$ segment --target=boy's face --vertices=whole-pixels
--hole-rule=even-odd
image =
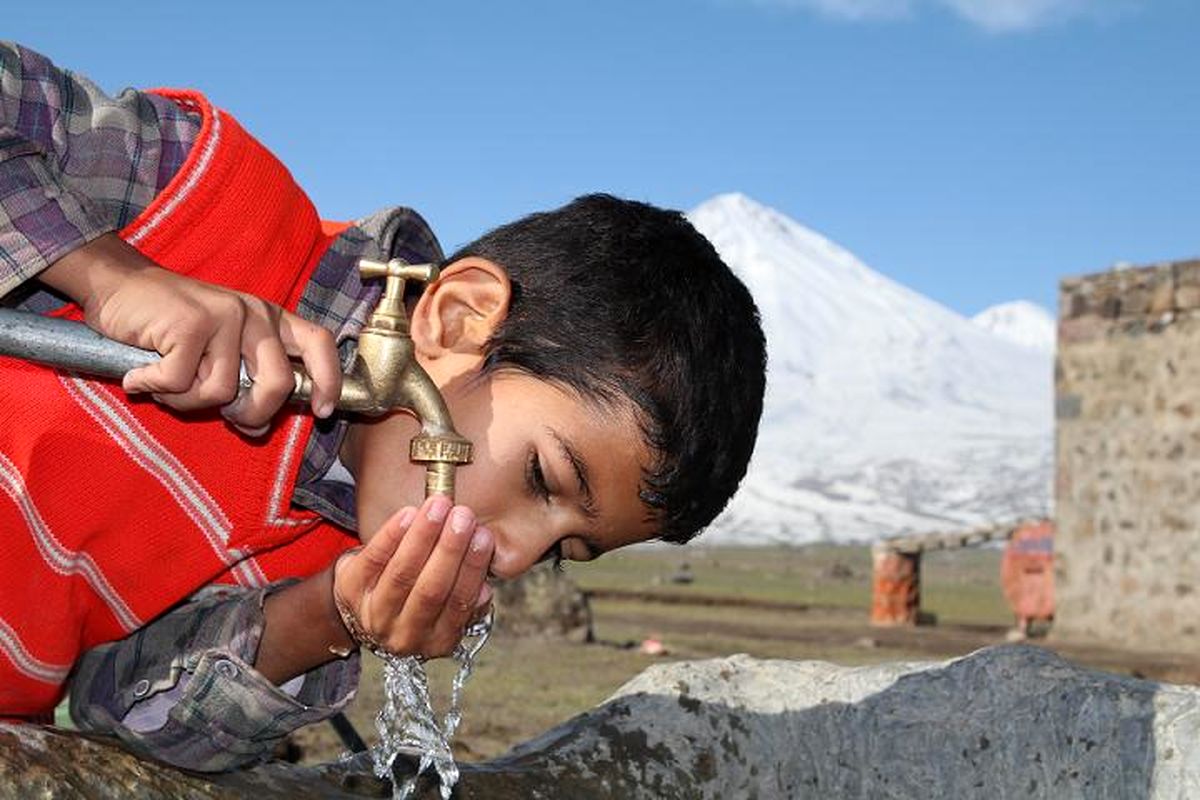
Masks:
[[[547,556],[586,561],[617,547],[651,538],[657,530],[638,494],[650,455],[631,405],[606,408],[546,381],[515,371],[481,374],[487,343],[507,315],[512,291],[505,271],[491,261],[471,256],[444,267],[438,280],[427,288],[410,313],[410,327],[418,361],[442,393],[458,432],[473,442],[473,462],[457,469],[455,501],[472,509],[480,523],[490,529],[496,539],[491,574],[501,578],[516,577]],[[408,462],[409,443],[419,424],[407,414],[395,414],[379,420],[353,425],[341,454],[355,477],[360,535],[366,540],[395,510],[423,502],[424,469]]]
[[[457,470],[456,503],[472,508],[481,524],[493,531],[496,543],[491,572],[499,578],[513,578],[548,556],[584,561],[621,546],[651,538],[656,529],[637,493],[649,453],[631,410],[602,408],[550,383],[519,372],[502,372],[484,377],[447,373],[437,361],[426,366],[441,388],[458,431],[474,443],[474,462]],[[401,507],[421,504],[424,481],[423,469],[407,461],[408,443],[419,427],[410,416],[400,414],[354,426],[342,454],[355,475],[360,532],[367,540],[385,519]]]

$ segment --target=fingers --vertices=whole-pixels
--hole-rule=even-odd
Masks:
[[[192,390],[173,397],[173,405],[181,411],[226,404],[234,400],[237,396],[241,357],[241,343],[243,326],[246,318],[246,311],[240,300],[235,297],[224,317],[224,321],[217,329],[209,340],[209,347],[197,370],[197,384]]]
[[[122,387],[128,393],[170,393],[187,391],[195,382],[199,362],[204,353],[205,342],[189,337],[185,337],[176,343],[173,348],[166,348],[160,360],[147,366],[132,370],[123,376]]]
[[[150,341],[163,357],[158,363],[132,371],[123,378],[123,386],[129,393],[150,392],[158,402],[182,411],[227,404],[237,396],[243,326],[246,319],[246,306],[237,295],[221,293],[207,299],[207,305],[188,306],[174,320],[160,324],[160,330],[149,332]]]
[[[408,611],[408,600],[418,583],[441,535],[443,526],[451,510],[451,502],[443,496],[435,496],[427,499],[414,519],[404,539],[381,576],[372,599],[389,613],[398,616]]]
[[[417,513],[417,508],[406,507],[390,517],[360,551],[352,558],[347,559],[334,576],[335,591],[341,598],[359,598],[367,594],[376,584],[391,559]]]
[[[491,600],[491,590],[485,582],[494,547],[494,536],[485,528],[479,527],[470,509],[460,506],[453,509],[437,543],[409,596],[400,617],[400,626],[404,630],[421,632],[421,640],[415,652],[428,657],[449,655],[461,639],[468,622]]]
[[[160,361],[125,374],[122,384],[128,393],[151,393],[161,403],[181,411],[238,403],[225,411],[233,423],[246,432],[266,425],[294,388],[288,354],[300,355],[314,378],[313,409],[320,416],[330,415],[340,394],[341,378],[334,338],[323,329],[258,298],[180,275],[162,268],[115,236],[104,236],[80,248],[47,271],[47,280],[82,303],[87,324],[112,339],[160,353]],[[243,359],[256,384],[245,397],[238,398],[240,365]]]
[[[316,416],[324,418],[332,414],[340,395],[343,376],[334,337],[328,330],[283,310],[279,322],[279,336],[288,354],[300,357],[312,379],[312,388],[311,408]]]
[[[163,356],[157,363],[131,371],[123,378],[123,386],[128,393],[149,392],[159,402],[181,411],[221,405],[223,415],[242,432],[252,436],[265,433],[271,420],[296,388],[290,355],[301,357],[312,380],[312,410],[318,417],[327,417],[334,411],[341,392],[342,374],[334,337],[325,329],[258,298],[210,287],[195,290],[194,302],[184,303],[169,322],[162,321],[138,335]],[[243,361],[253,386],[239,392],[239,374]]]
[[[450,513],[445,526],[401,613],[401,626],[415,630],[432,630],[447,604],[476,529],[476,520],[472,510],[463,506],[457,506]],[[473,608],[474,595],[465,601]]]
[[[444,496],[428,499],[419,510],[408,509],[392,517],[356,556],[345,561],[335,576],[335,592],[353,607],[364,630],[391,653],[436,656],[449,654],[460,640],[467,624],[490,600],[490,590],[485,581],[494,550],[494,536],[485,528],[478,527],[474,514],[467,507],[453,507]]]
[[[442,646],[439,650],[447,652],[455,646],[461,638],[467,625],[484,610],[491,601],[492,589],[485,581],[494,550],[494,537],[486,527],[477,527],[472,537],[447,603],[443,607],[435,625],[435,638]]]
[[[241,354],[252,382],[250,388],[240,391],[234,401],[222,408],[222,413],[236,428],[249,435],[260,435],[268,429],[270,420],[289,397],[294,387],[292,368],[279,335],[280,309],[255,297],[246,300],[249,310],[241,334]]]

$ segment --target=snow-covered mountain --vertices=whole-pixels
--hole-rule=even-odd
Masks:
[[[748,285],[759,305],[768,342],[768,391],[756,454],[741,490],[702,541],[739,542],[862,540],[907,532],[939,530],[1048,512],[1052,448],[1052,356],[1011,342],[868,268],[851,253],[791,219],[740,194],[719,195],[691,212],[690,218]]]
[[[1053,353],[1056,347],[1056,319],[1043,307],[1027,301],[1019,300],[993,306],[972,317],[971,321],[998,336],[1021,346],[1045,352]]]

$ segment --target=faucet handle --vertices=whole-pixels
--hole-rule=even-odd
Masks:
[[[408,280],[417,280],[428,283],[436,280],[440,274],[437,265],[431,263],[410,265],[401,259],[392,259],[387,262],[380,262],[363,258],[358,261],[360,276],[365,280],[384,277],[391,279],[398,279],[402,282]]]
[[[398,329],[407,330],[407,320],[404,310],[405,283],[409,280],[417,280],[428,283],[436,280],[440,272],[438,266],[432,263],[411,265],[400,259],[392,259],[385,263],[366,259],[359,259],[358,264],[360,276],[365,280],[383,277],[386,281],[384,292],[368,324],[388,329]]]

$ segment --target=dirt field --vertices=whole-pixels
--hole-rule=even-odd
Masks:
[[[650,548],[615,554],[590,565],[571,565],[569,575],[591,595],[597,643],[589,645],[529,639],[496,639],[485,649],[467,692],[464,721],[455,747],[463,760],[487,759],[593,706],[647,666],[667,660],[707,658],[743,652],[761,658],[816,659],[851,665],[886,661],[941,660],[1005,641],[1012,620],[999,589],[1000,550],[982,549],[930,554],[923,563],[923,609],[937,617],[937,624],[912,628],[874,629],[867,620],[870,597],[870,556],[866,547],[815,546],[802,548]],[[1181,683],[1200,683],[1200,659],[1188,654],[1129,652],[1118,647],[1057,641],[1052,637],[1038,642],[1079,663],[1116,672]],[[374,733],[371,720],[380,703],[379,664],[372,659],[350,716],[359,732],[371,741]],[[342,749],[327,724],[304,731],[298,739],[306,760],[329,760]],[[656,656],[642,654],[638,647],[646,638],[660,639],[668,653]],[[430,672],[436,685],[445,686],[449,671],[435,664]],[[684,573],[692,578],[690,583],[675,582]]]

